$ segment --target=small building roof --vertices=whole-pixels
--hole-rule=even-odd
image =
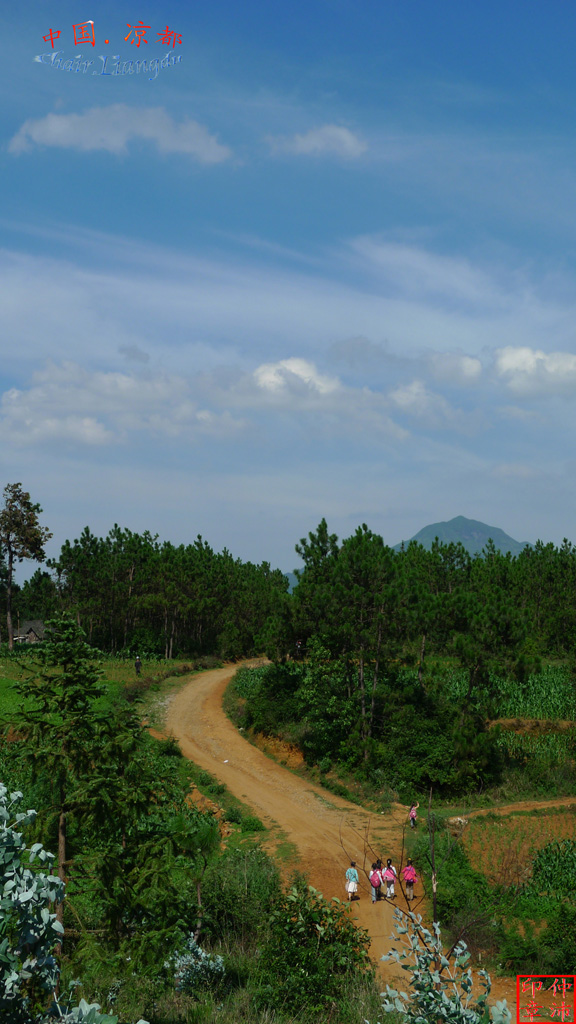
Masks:
[[[45,626],[43,620],[25,620],[20,623],[18,634],[20,636],[26,636],[29,632],[34,632],[39,639],[44,639],[45,635]]]

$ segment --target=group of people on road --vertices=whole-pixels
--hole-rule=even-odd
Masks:
[[[380,859],[376,860],[372,865],[368,876],[371,888],[372,904],[376,903],[381,898],[392,900],[396,898],[395,885],[398,878],[398,873],[390,858],[388,858],[384,867]],[[346,871],[346,890],[349,902],[358,898],[359,877],[356,861],[351,861],[350,866]],[[412,860],[408,857],[406,865],[401,870],[406,889],[406,897],[409,902],[414,899],[414,886],[418,879]],[[416,802],[411,805],[409,812],[409,818],[411,830],[416,827],[417,810],[420,805]],[[384,886],[386,891],[382,892]]]
[[[369,878],[371,888],[372,904],[382,898],[390,900],[396,899],[395,886],[398,876],[396,868],[392,863],[392,859],[388,858],[385,867],[380,859],[372,863]],[[349,902],[358,899],[359,878],[358,869],[355,861],[351,861],[350,866],[346,871],[346,890]],[[411,858],[408,858],[406,863],[401,872],[406,888],[406,897],[409,902],[414,898],[414,886],[418,879]],[[384,886],[386,891],[382,892]]]

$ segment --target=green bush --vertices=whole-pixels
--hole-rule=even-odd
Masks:
[[[313,888],[298,885],[281,895],[278,908],[271,917],[271,935],[262,951],[260,988],[255,997],[259,1006],[296,1012],[304,1009],[320,1012],[341,998],[347,980],[359,975],[372,976],[374,969],[368,954],[369,940],[368,933],[354,925],[345,907],[336,899],[329,902]]]
[[[276,902],[280,888],[279,872],[274,863],[262,849],[255,847],[248,850],[244,848],[233,850],[228,849],[216,863],[208,866],[202,886],[202,895],[206,918],[206,926],[213,937],[230,941],[235,939],[243,943],[254,943]]]
[[[247,816],[242,818],[241,826],[241,830],[243,833],[254,832],[262,832],[266,831],[266,827],[258,817],[254,816]]]
[[[567,893],[573,894],[576,889],[576,841],[568,839],[551,841],[539,850],[533,861],[532,868],[532,877],[527,889],[537,894],[546,893],[556,893],[560,895]]]

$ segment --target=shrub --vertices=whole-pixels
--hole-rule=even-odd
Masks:
[[[16,810],[24,798],[21,792],[8,793],[7,788],[0,783],[0,884],[2,895],[0,906],[2,915],[0,951],[0,1018],[17,1024],[28,1019],[33,1008],[38,1008],[44,995],[54,989],[60,974],[53,950],[64,929],[52,909],[64,898],[63,883],[51,873],[37,872],[30,867],[36,860],[50,870],[55,857],[37,843],[28,850],[22,832],[17,829],[31,825],[37,816],[34,810],[23,812]]]
[[[255,998],[261,1006],[297,1011],[304,1009],[320,1011],[339,998],[347,981],[352,977],[360,975],[372,976],[373,966],[368,955],[369,937],[367,932],[355,926],[344,906],[336,899],[329,902],[313,888],[297,885],[281,896],[279,906],[271,917],[271,936],[262,951],[262,968],[261,987]]]
[[[28,849],[22,832],[16,830],[34,823],[36,810],[16,811],[24,796],[19,792],[11,793],[0,783],[0,965],[0,1024],[49,1024],[56,1016],[61,1024],[117,1024],[117,1017],[99,1013],[99,1004],[89,1004],[82,999],[77,1007],[55,1001],[50,1010],[46,1010],[47,997],[56,987],[61,972],[53,952],[64,930],[52,909],[64,898],[64,885],[58,877],[29,867],[36,862],[50,869],[55,857],[36,842]],[[141,1019],[137,1024],[148,1024]]]
[[[277,867],[262,849],[256,847],[251,849],[227,850],[217,862],[209,866],[204,877],[202,891],[207,925],[214,936],[227,940],[238,939],[242,944],[255,942],[276,903],[280,887],[280,879]]]
[[[168,968],[173,968],[176,991],[192,994],[200,989],[213,987],[223,980],[225,973],[224,961],[221,956],[211,954],[202,949],[191,934],[186,941],[184,949],[176,954],[164,965]]]
[[[465,943],[459,941],[447,954],[443,949],[439,924],[435,923],[432,932],[422,926],[422,917],[413,913],[405,914],[395,907],[394,914],[396,930],[392,937],[400,946],[381,958],[385,961],[395,961],[410,973],[410,996],[386,985],[386,998],[383,1004],[384,1011],[401,1013],[405,1020],[414,1024],[450,1022],[450,1024],[485,1024],[488,1020],[488,997],[492,986],[488,973],[480,969],[478,976],[484,992],[479,996],[474,997],[472,972],[468,964],[470,957]],[[504,1000],[491,1009],[493,1024],[507,1024],[512,1018]]]
[[[245,816],[241,822],[241,830],[243,833],[252,832],[262,832],[266,831],[266,827],[258,817],[254,816]]]
[[[183,755],[178,742],[174,737],[169,737],[159,741],[159,752],[162,756],[169,757],[182,758]]]

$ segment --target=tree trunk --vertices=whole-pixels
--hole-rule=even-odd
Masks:
[[[124,636],[123,645],[125,649],[127,646],[127,640],[129,627],[130,611],[132,592],[132,586],[134,578],[135,566],[133,563],[128,572],[128,578],[129,582],[128,591],[128,596],[126,604],[126,609],[124,619]]]
[[[475,686],[480,665],[476,664],[474,667],[469,669],[469,679],[468,690],[462,706],[460,720],[460,728],[462,728],[465,722],[467,709]]]
[[[195,929],[193,935],[195,941],[197,942],[201,932],[203,916],[201,889],[201,880],[197,880],[197,898],[198,916]]]
[[[376,652],[372,687],[370,713],[368,727],[368,737],[372,737],[375,708],[376,689],[378,681],[380,652],[382,637],[382,622],[378,623]],[[365,761],[367,758],[367,750],[365,750]]]
[[[423,668],[426,646],[426,635],[424,632],[422,636],[420,655],[419,663],[418,668],[418,679],[420,687],[423,687]]]
[[[66,843],[66,813],[64,809],[63,798],[63,794],[61,790],[61,795],[60,812],[58,824],[58,875],[62,882],[65,883]],[[58,905],[56,909],[56,919],[63,925],[64,904],[62,900]],[[57,955],[61,955],[62,949],[62,942],[60,941],[56,948]]]
[[[359,659],[358,675],[361,699],[361,734],[364,758],[366,760],[368,755],[367,750],[367,729],[366,706],[365,673],[364,652],[361,651]]]
[[[13,569],[13,554],[10,546],[8,549],[8,574],[6,588],[7,627],[8,637],[8,642],[9,650],[13,650],[13,635],[12,612],[12,591]]]

